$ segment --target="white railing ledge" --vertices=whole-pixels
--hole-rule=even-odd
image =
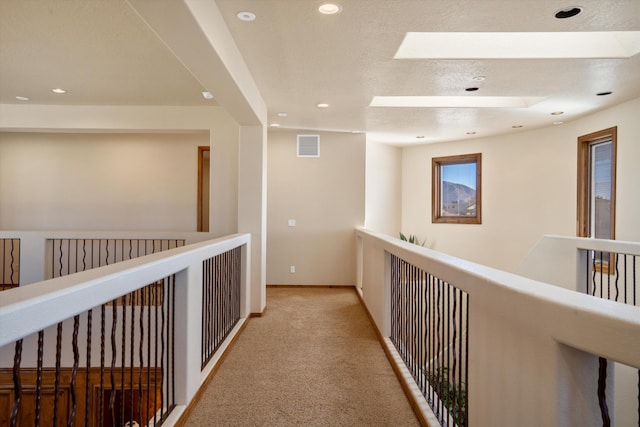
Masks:
[[[0,347],[4,346],[24,337],[140,288],[150,283],[186,269],[196,259],[200,260],[223,253],[238,246],[250,243],[250,234],[236,234],[229,236],[172,249],[66,276],[31,284],[0,292]]]

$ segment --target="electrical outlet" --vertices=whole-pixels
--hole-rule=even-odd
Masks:
[[[294,274],[296,271],[296,269],[294,265],[291,265],[290,268],[290,273]]]
[[[288,222],[288,226],[291,227],[295,227],[296,225],[296,220],[294,219],[289,219]]]

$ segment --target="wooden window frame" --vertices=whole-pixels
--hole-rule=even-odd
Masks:
[[[481,197],[482,193],[481,188],[481,175],[482,153],[470,154],[432,158],[432,223],[438,223],[461,224],[481,224]],[[476,215],[472,216],[443,216],[441,210],[441,181],[442,175],[441,170],[443,166],[462,164],[467,163],[476,163]]]
[[[592,145],[602,142],[611,141],[612,157],[611,186],[610,239],[615,240],[616,186],[617,138],[617,127],[612,127],[578,137],[578,151],[577,155],[578,163],[577,168],[578,172],[577,187],[577,217],[576,219],[577,229],[576,233],[578,237],[590,237],[590,204],[591,196],[590,192],[591,170],[590,164],[591,160],[590,150]],[[600,262],[594,260],[594,270],[598,272],[609,274],[609,265],[614,265],[614,254],[609,254]]]

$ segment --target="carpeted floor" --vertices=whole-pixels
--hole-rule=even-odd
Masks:
[[[373,327],[352,288],[271,288],[267,288],[267,310],[265,316],[252,319],[228,355],[191,414],[186,426],[415,426],[419,424],[377,339]]]

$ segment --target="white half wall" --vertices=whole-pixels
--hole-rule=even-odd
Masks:
[[[367,141],[366,146],[365,220],[365,228],[397,237],[401,230],[402,176],[402,149],[398,147]]]

